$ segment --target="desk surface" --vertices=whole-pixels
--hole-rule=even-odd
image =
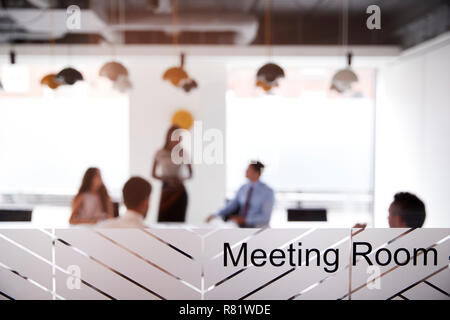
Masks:
[[[271,218],[270,226],[274,228],[347,228],[351,227],[356,223],[371,223],[370,215],[364,212],[353,211],[329,210],[327,214],[328,221],[320,222],[288,222],[286,208],[275,208]],[[66,228],[70,227],[69,220],[71,211],[69,207],[47,206],[36,206],[32,212],[32,222],[0,222],[0,228]],[[198,223],[182,223],[158,224],[154,222],[155,218],[150,216],[146,220],[147,226],[157,228],[178,228],[182,227],[201,228],[223,228],[236,227],[232,222],[225,223],[219,219],[215,220],[208,224],[203,222],[204,217],[197,219]]]

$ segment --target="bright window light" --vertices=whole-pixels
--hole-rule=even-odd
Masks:
[[[289,98],[278,95],[254,97],[237,97],[232,90],[227,93],[227,188],[229,192],[236,191],[243,181],[244,172],[249,160],[260,160],[267,166],[263,178],[269,184],[277,191],[295,192],[368,193],[372,190],[373,138],[373,100],[362,98],[328,99],[324,97],[309,95],[297,98]]]
[[[2,73],[1,77],[3,88],[5,92],[12,93],[26,93],[29,89],[30,78],[28,66],[24,65],[14,64],[6,64],[2,66]]]
[[[0,110],[0,193],[47,194],[74,194],[79,186],[84,172],[90,166],[99,167],[102,171],[105,184],[112,193],[120,194],[120,190],[129,173],[129,115],[128,100],[127,96],[101,97],[86,97],[82,96],[60,97],[2,98]]]

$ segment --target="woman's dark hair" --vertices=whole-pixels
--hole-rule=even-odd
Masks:
[[[251,161],[250,166],[256,171],[260,174],[261,174],[264,168],[264,164],[259,161]]]
[[[92,182],[94,178],[97,174],[100,174],[100,170],[98,168],[92,167],[87,169],[83,177],[81,185],[77,194],[75,198],[79,197],[82,193],[85,193],[90,191],[92,186]],[[110,197],[105,186],[102,184],[98,191],[98,194],[100,198],[103,211],[107,213],[109,209],[109,208],[108,204],[111,202]]]
[[[170,127],[167,132],[166,135],[165,143],[163,149],[166,149],[166,151],[169,147],[169,145],[172,140],[171,140],[173,132],[176,130],[181,129],[179,126],[174,125]]]

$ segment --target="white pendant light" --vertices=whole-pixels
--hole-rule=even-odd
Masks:
[[[331,82],[330,89],[338,92],[339,93],[343,93],[351,90],[354,83],[358,82],[358,78],[356,74],[351,67],[352,59],[353,55],[348,49],[348,0],[343,0],[342,13],[342,43],[343,47],[347,52],[347,64],[346,68],[337,71],[333,77]]]
[[[351,65],[352,53],[349,52],[347,55],[347,67],[338,71],[337,72],[333,77],[332,80],[331,85],[331,89],[333,89],[338,92],[341,93],[351,90],[354,83],[358,82],[358,78],[354,71],[351,69]]]
[[[28,66],[24,64],[20,64],[16,63],[16,53],[12,47],[9,53],[9,60],[10,60],[8,64],[3,65],[2,70],[2,87],[5,92],[14,93],[24,93],[29,90],[30,72]]]

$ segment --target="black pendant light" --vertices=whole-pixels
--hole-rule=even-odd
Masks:
[[[57,81],[64,85],[72,85],[76,83],[77,81],[81,81],[84,80],[84,79],[82,75],[79,71],[74,68],[70,67],[66,67],[56,74],[56,77]]]
[[[71,66],[68,66],[56,74],[55,79],[62,85],[74,85],[76,82],[84,80],[83,76],[80,71]],[[69,60],[71,57],[71,46],[72,45],[68,44],[68,52]]]

